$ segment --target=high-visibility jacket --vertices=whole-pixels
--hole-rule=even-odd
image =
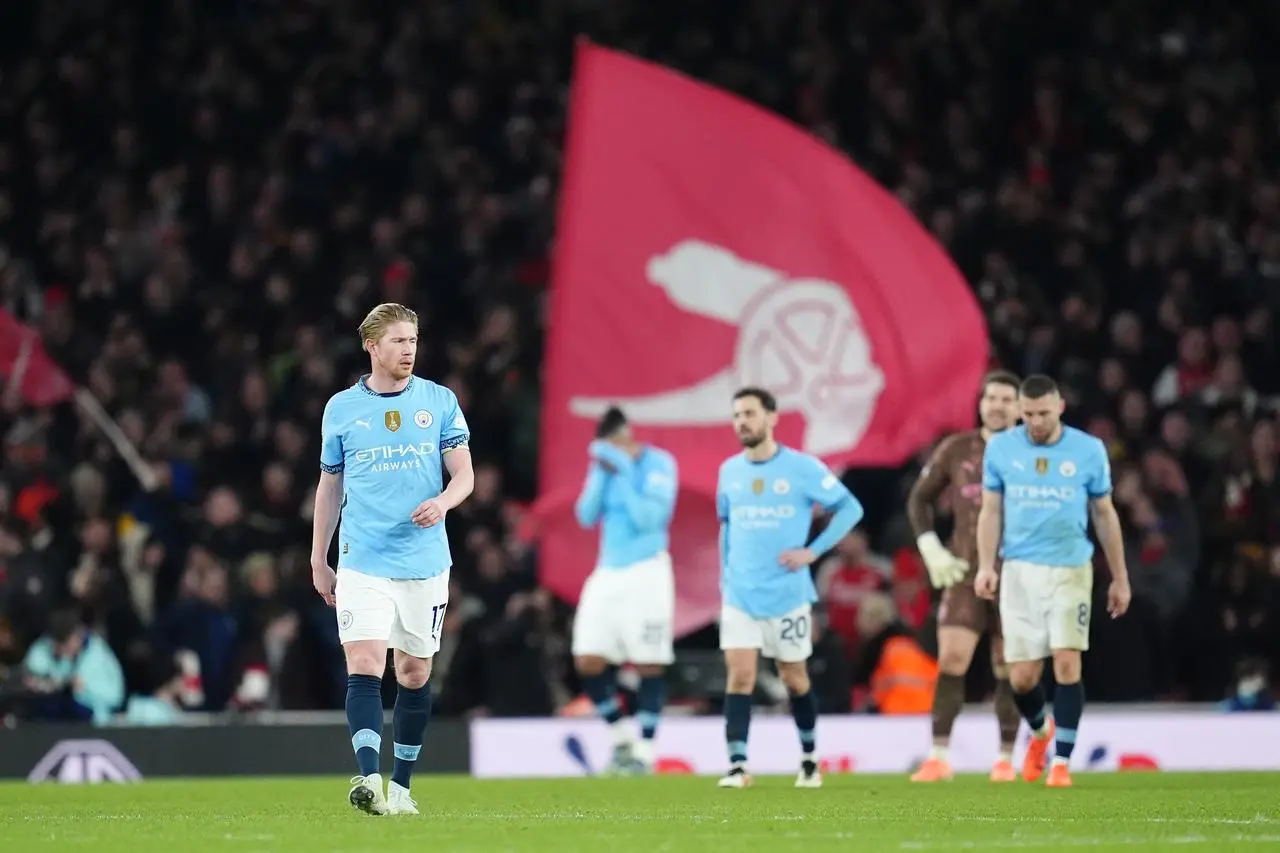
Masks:
[[[938,672],[937,662],[931,657],[909,636],[896,636],[886,641],[871,679],[872,698],[881,715],[930,714]]]

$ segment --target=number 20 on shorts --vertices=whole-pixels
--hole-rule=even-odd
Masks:
[[[807,637],[809,630],[809,618],[806,614],[795,617],[786,617],[781,620],[782,624],[779,637],[783,642],[797,642],[802,641]]]

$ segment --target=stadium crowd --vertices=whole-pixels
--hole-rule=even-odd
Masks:
[[[50,357],[109,411],[155,481],[150,489],[74,403],[33,406],[9,382],[0,409],[0,710],[54,719],[123,710],[140,722],[164,722],[185,709],[340,708],[345,684],[333,615],[311,591],[307,558],[320,412],[328,396],[367,368],[354,329],[371,304],[401,300],[424,317],[418,372],[453,388],[473,428],[475,495],[447,519],[456,562],[445,641],[434,680],[441,714],[553,714],[574,697],[565,632],[571,611],[537,586],[534,548],[517,537],[521,506],[534,496],[542,323],[572,43],[578,34],[655,59],[754,99],[843,149],[901,199],[951,252],[986,308],[996,365],[1061,378],[1072,421],[1109,442],[1135,597],[1130,617],[1097,624],[1086,674],[1094,700],[1226,699],[1244,675],[1280,666],[1280,328],[1279,66],[1267,62],[1274,34],[1251,18],[1250,5],[969,2],[737,4],[568,0],[404,3],[15,3],[0,41],[0,310],[36,328]],[[846,473],[869,517],[818,569],[830,642],[820,644],[829,707],[848,707],[877,635],[907,631],[931,645],[933,602],[902,511],[918,466]],[[13,374],[18,347],[0,348],[0,374]],[[703,631],[683,644],[714,648]]]

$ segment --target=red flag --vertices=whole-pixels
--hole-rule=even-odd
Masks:
[[[681,631],[714,620],[719,602],[714,493],[719,463],[740,449],[730,425],[731,395],[738,386],[760,384],[777,395],[781,416],[778,440],[821,457],[833,466],[900,464],[944,431],[971,427],[989,349],[985,325],[973,294],[942,249],[899,202],[835,151],[790,124],[734,96],[652,64],[584,43],[578,49],[554,262],[542,417],[540,521],[542,582],[572,602],[594,561],[595,535],[574,530],[571,508],[583,479],[594,421],[610,403],[621,405],[641,438],[675,453],[681,468],[681,491],[673,533]]]
[[[0,377],[4,380],[0,387],[8,387],[9,383],[16,382],[16,389],[24,403],[34,406],[49,406],[70,399],[76,390],[73,382],[45,351],[37,331],[0,308]]]

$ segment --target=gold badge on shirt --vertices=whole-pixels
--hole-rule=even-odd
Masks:
[[[389,410],[384,413],[384,423],[387,429],[392,432],[396,432],[400,429],[402,421],[400,412],[396,410]]]
[[[1037,457],[1035,461],[1035,470],[1038,475],[1044,475],[1047,473],[1049,466],[1049,460],[1044,457]]]
[[[763,494],[765,487],[765,483],[764,479],[758,478],[753,480],[751,486],[753,494],[758,495]]]

